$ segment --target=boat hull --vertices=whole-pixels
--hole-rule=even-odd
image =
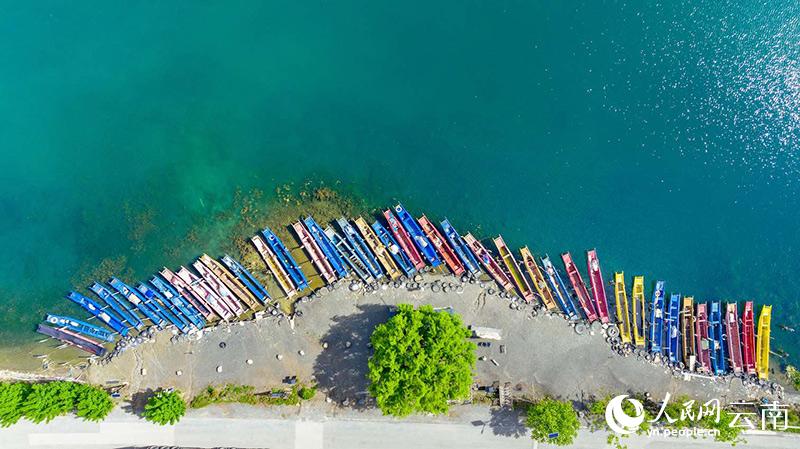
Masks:
[[[619,328],[621,341],[628,344],[632,343],[632,333],[627,294],[624,277],[624,272],[616,272],[614,276],[615,299],[617,320]]]
[[[604,280],[596,250],[592,249],[587,252],[587,266],[594,299],[594,304],[598,317],[602,323],[607,323],[610,321]]]
[[[598,316],[585,284],[569,252],[567,252],[560,255],[565,266],[566,272],[575,294],[588,321],[592,322],[598,319]]]
[[[519,266],[511,251],[502,238],[502,236],[497,236],[493,241],[503,262],[516,286],[518,292],[525,301],[529,302],[533,300],[533,290],[523,275],[519,268]]]
[[[662,280],[658,280],[654,288],[651,306],[649,334],[649,348],[650,352],[656,354],[661,353],[665,349],[664,336],[664,327],[665,307],[664,288],[665,282]]]
[[[466,270],[455,252],[439,232],[431,221],[424,215],[418,219],[418,221],[423,231],[429,240],[450,270],[457,276],[462,275]]]
[[[398,203],[394,208],[395,213],[414,243],[431,267],[438,267],[442,262],[435,250],[419,225],[410,213],[408,213],[402,205]]]
[[[408,277],[409,277],[416,273],[416,269],[410,258],[408,256],[402,249],[391,233],[377,221],[372,223],[371,227],[393,258],[396,264],[403,272]]]
[[[51,337],[61,341],[67,344],[78,348],[96,356],[103,357],[106,353],[106,349],[99,343],[91,339],[65,329],[58,329],[40,323],[37,328],[37,332]]]
[[[502,289],[508,292],[512,292],[514,288],[513,284],[506,274],[503,271],[498,263],[494,259],[487,249],[476,239],[469,233],[463,238],[478,259],[483,265],[487,272],[498,284]]]
[[[725,319],[724,319],[727,349],[730,367],[734,374],[741,374],[743,370],[741,334],[739,328],[739,323],[738,312],[736,303],[727,303],[726,308]]]

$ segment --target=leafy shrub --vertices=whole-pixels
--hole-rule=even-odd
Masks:
[[[282,389],[273,389],[265,393],[256,393],[254,386],[228,384],[221,387],[209,386],[201,393],[194,397],[190,402],[190,407],[195,408],[200,408],[217,403],[241,403],[255,405],[297,405],[300,400],[299,392],[305,389],[295,386],[288,392]]]
[[[56,381],[47,383],[33,384],[22,406],[22,412],[26,418],[35,423],[48,422],[58,416],[63,415],[73,410],[75,403],[77,388],[75,383],[63,381]]]
[[[16,423],[23,415],[22,406],[31,389],[30,384],[21,382],[13,383],[2,382],[0,385],[0,426],[7,427]]]
[[[316,391],[316,387],[303,387],[299,390],[298,394],[300,398],[304,400],[308,400],[312,399],[315,395]]]
[[[168,424],[172,425],[176,424],[185,413],[186,409],[186,403],[177,390],[171,391],[162,391],[157,392],[149,398],[145,406],[144,415],[145,419],[160,425],[164,425]]]
[[[531,438],[539,442],[563,446],[572,444],[579,428],[580,424],[577,413],[570,402],[549,398],[545,398],[528,407],[526,425],[531,429]],[[549,436],[557,434],[553,439]]]
[[[114,403],[109,394],[103,389],[95,386],[87,385],[80,385],[77,392],[77,401],[75,406],[77,416],[89,421],[101,421],[114,409]]]

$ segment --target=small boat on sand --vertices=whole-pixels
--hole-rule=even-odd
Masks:
[[[196,296],[190,289],[188,284],[184,281],[176,273],[165,267],[158,273],[177,291],[179,296],[185,299],[191,304],[193,308],[201,314],[206,322],[211,320],[215,317],[214,313],[204,301]]]
[[[503,240],[502,236],[497,236],[493,241],[498,250],[498,252],[516,286],[519,293],[526,302],[532,301],[534,297],[532,288],[528,283],[523,274],[520,270],[519,266],[510,249]]]
[[[697,360],[697,351],[695,339],[695,327],[694,304],[693,297],[684,297],[682,305],[681,316],[682,353],[685,366],[689,371],[694,371]]]
[[[267,227],[261,231],[264,240],[276,256],[281,265],[291,278],[298,291],[301,291],[308,287],[308,282],[306,277],[297,263],[281,240]]]
[[[277,283],[284,291],[289,298],[297,293],[294,283],[273,251],[265,242],[263,238],[259,235],[255,235],[251,237],[251,241],[267,267],[272,273]]]
[[[620,334],[621,341],[628,344],[632,343],[632,337],[631,324],[628,310],[629,310],[624,276],[624,272],[616,272],[614,275],[615,299],[616,307],[616,313]]]
[[[321,248],[302,222],[298,221],[291,225],[297,235],[304,249],[324,280],[326,284],[331,284],[336,281],[336,274],[332,265],[330,264]]]
[[[632,288],[632,324],[634,344],[639,347],[644,347],[646,344],[646,306],[644,290],[644,276],[634,276]]]
[[[455,252],[429,219],[424,215],[417,219],[421,227],[430,242],[452,272],[458,277],[465,272],[465,268]]]
[[[445,235],[452,248],[456,253],[466,269],[468,271],[475,277],[481,273],[479,263],[463,239],[447,219],[444,219],[440,224]]]
[[[483,265],[487,272],[499,285],[502,289],[508,292],[512,292],[514,288],[513,284],[497,262],[494,259],[487,249],[476,239],[469,233],[463,237],[468,246]]]
[[[120,319],[109,311],[104,311],[97,303],[85,296],[77,292],[72,291],[66,296],[69,300],[79,305],[101,321],[123,336],[128,335],[128,328],[122,323]]]
[[[37,326],[37,332],[49,336],[62,342],[80,349],[96,356],[102,357],[106,354],[106,350],[100,343],[71,331],[61,328],[54,328],[41,323]]]
[[[595,309],[599,318],[602,323],[607,323],[610,321],[605,286],[605,282],[601,270],[599,260],[597,254],[596,249],[592,249],[587,252],[587,266],[594,299],[594,303]]]
[[[428,262],[431,267],[438,267],[442,262],[435,250],[427,238],[419,225],[410,213],[406,211],[402,205],[399,203],[393,208],[398,218],[403,225],[418,249]]]
[[[768,380],[769,376],[770,335],[771,319],[771,312],[772,306],[768,305],[763,305],[758,320],[758,330],[756,338],[756,369],[759,379]]]
[[[221,318],[226,321],[235,318],[235,314],[230,310],[222,300],[204,280],[193,273],[185,267],[180,267],[176,274],[189,286],[189,291],[206,304]]]
[[[711,364],[712,369],[714,374],[719,375],[725,374],[727,370],[727,362],[725,338],[723,330],[724,318],[721,303],[720,301],[712,301],[709,306],[709,337]]]
[[[743,370],[742,349],[742,345],[737,307],[737,303],[728,303],[726,306],[724,321],[728,358],[732,372],[736,375],[741,374]]]
[[[130,286],[123,282],[118,278],[112,277],[108,283],[132,304],[136,306],[138,310],[155,324],[159,329],[163,329],[166,321],[147,303],[144,297]]]
[[[139,329],[143,326],[143,323],[137,314],[128,306],[127,301],[120,301],[110,290],[100,283],[95,282],[88,288],[93,292],[104,302],[125,322],[130,326]]]
[[[136,287],[139,293],[143,296],[152,304],[158,303],[161,308],[161,315],[183,333],[188,333],[191,329],[190,323],[185,319],[182,316],[179,310],[169,302],[156,290],[140,282]]]
[[[348,242],[364,265],[375,279],[379,279],[383,277],[383,273],[379,263],[370,249],[364,240],[354,227],[343,216],[336,220],[336,221]]]
[[[335,271],[338,277],[342,279],[346,278],[348,274],[346,263],[341,257],[332,241],[327,236],[324,231],[311,216],[307,216],[303,221],[306,227],[324,254],[326,259]]]
[[[371,226],[373,230],[392,257],[397,265],[407,277],[409,277],[416,273],[416,269],[407,254],[402,249],[391,233],[378,221],[374,221]]]
[[[592,322],[598,319],[598,316],[585,284],[569,252],[566,252],[561,255],[562,260],[566,268],[566,272],[578,300],[588,321]]]
[[[676,363],[681,360],[680,345],[680,327],[681,323],[680,318],[680,294],[672,294],[669,301],[669,306],[665,315],[666,335],[666,354],[671,363]]]
[[[709,327],[707,309],[707,303],[699,303],[696,305],[695,328],[695,335],[696,341],[695,345],[697,353],[698,371],[711,374],[712,370],[710,353],[711,349],[711,342],[709,336]]]
[[[106,342],[115,342],[115,334],[108,330],[85,322],[71,317],[59,315],[47,314],[45,320],[49,324],[54,327],[67,329],[71,331],[79,333],[89,337],[97,338]]]
[[[550,286],[554,298],[561,309],[570,319],[580,319],[580,314],[572,301],[569,291],[566,284],[560,274],[547,255],[541,258],[542,265]]]
[[[416,247],[411,236],[409,234],[390,210],[385,210],[383,214],[388,223],[389,229],[392,234],[403,251],[409,258],[413,264],[416,270],[420,270],[425,266],[425,262]]]
[[[359,217],[353,221],[367,245],[371,250],[382,267],[387,276],[392,280],[396,280],[403,274],[396,264],[389,250],[385,247],[383,243],[374,231],[369,225],[363,217]]]
[[[222,281],[219,277],[215,274],[204,264],[198,260],[191,264],[201,276],[208,286],[221,300],[227,309],[231,311],[233,315],[238,316],[244,313],[245,309],[242,302],[238,298]]]
[[[754,306],[753,301],[746,301],[743,311],[742,318],[742,351],[743,369],[746,374],[752,375],[756,374],[756,343],[755,336],[754,313]]]
[[[149,283],[160,293],[165,300],[173,304],[190,323],[197,329],[202,329],[205,325],[205,318],[190,302],[180,295],[176,289],[171,284],[156,276],[150,279]]]
[[[660,354],[665,349],[664,336],[664,321],[665,309],[664,286],[665,283],[662,279],[656,282],[653,294],[650,313],[649,342],[649,349],[651,353]]]
[[[558,306],[540,268],[536,262],[533,255],[527,246],[520,249],[520,253],[522,258],[522,262],[530,279],[531,284],[535,289],[547,309],[552,311],[558,309]]]
[[[346,239],[336,232],[333,228],[329,226],[324,231],[325,233],[332,242],[343,259],[363,282],[367,284],[372,283],[375,279]]]
[[[262,304],[266,304],[272,299],[265,287],[257,280],[253,274],[249,271],[239,262],[227,254],[222,257],[221,262],[234,277]]]
[[[215,277],[222,281],[231,292],[250,309],[254,310],[258,307],[259,303],[257,299],[239,279],[219,262],[206,254],[200,256],[199,261],[213,273]]]

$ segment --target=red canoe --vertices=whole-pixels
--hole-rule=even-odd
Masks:
[[[697,360],[699,364],[699,370],[700,370],[706,373],[711,373],[710,349],[708,332],[709,328],[707,312],[707,305],[704,303],[699,303],[696,307],[695,336],[696,340]]]
[[[509,278],[485,247],[469,233],[463,237],[469,248],[485,267],[487,271],[503,289],[511,293],[515,287]]]
[[[578,300],[589,322],[592,322],[598,319],[597,313],[591,300],[585,284],[576,266],[571,257],[571,253],[567,252],[561,255],[562,261],[564,262],[567,274],[572,285]]]
[[[596,310],[602,323],[609,323],[609,315],[604,281],[601,271],[598,257],[595,249],[591,250],[587,251],[587,261],[588,269],[592,290],[594,297]]]
[[[731,368],[734,374],[741,374],[743,365],[741,341],[739,329],[739,321],[736,303],[728,303],[726,306],[726,311],[724,323],[727,340],[727,350]]]
[[[742,317],[742,351],[743,369],[747,374],[756,375],[755,354],[755,343],[754,320],[754,308],[753,301],[746,301]]]
[[[417,250],[410,236],[391,211],[387,209],[383,213],[384,216],[389,226],[389,229],[397,241],[401,248],[409,258],[411,262],[418,271],[426,265],[420,254]]]
[[[459,276],[465,272],[465,268],[455,253],[430,220],[424,215],[418,219],[418,220],[424,232],[435,248],[447,265],[455,275]]]

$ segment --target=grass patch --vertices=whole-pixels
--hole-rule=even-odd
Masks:
[[[193,398],[189,404],[191,408],[202,408],[213,404],[236,403],[265,406],[284,405],[297,405],[303,400],[308,400],[314,397],[316,393],[316,387],[308,387],[300,385],[294,385],[289,389],[277,388],[262,392],[256,392],[254,386],[227,384],[222,386],[209,386],[202,392]]]

